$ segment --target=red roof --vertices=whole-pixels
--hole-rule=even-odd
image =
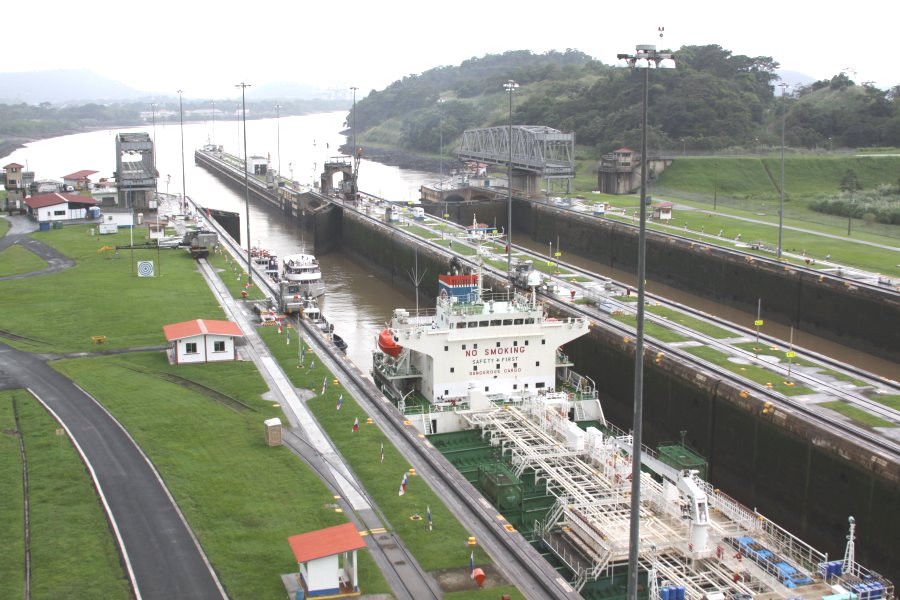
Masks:
[[[91,170],[80,170],[80,171],[67,175],[63,176],[63,179],[76,180],[85,179],[91,175],[95,174],[99,171]]]
[[[3,167],[4,169],[15,168],[20,168],[20,170],[23,166],[23,165],[16,163],[11,163]]]
[[[87,204],[96,205],[97,201],[92,198],[77,194],[68,194],[54,193],[41,194],[30,197],[25,200],[26,203],[30,208],[35,209],[67,203],[76,204]]]
[[[626,147],[621,148],[614,151],[616,153],[633,153],[634,151]]]
[[[173,324],[163,325],[164,333],[168,341],[172,341],[185,338],[208,334],[238,337],[243,335],[241,329],[236,323],[229,321],[196,319],[196,320],[189,321]]]
[[[334,555],[342,552],[359,549],[365,547],[365,542],[353,523],[345,523],[345,524],[289,537],[288,541],[298,563]]]

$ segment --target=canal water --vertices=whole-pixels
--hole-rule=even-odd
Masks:
[[[120,131],[144,131],[156,140],[159,191],[175,194],[183,191],[203,206],[245,214],[244,195],[225,186],[210,173],[194,164],[193,151],[207,143],[222,145],[227,153],[243,156],[244,141],[243,123],[239,120],[188,123],[162,122],[137,128],[95,131],[38,141],[2,159],[3,164],[16,161],[35,173],[37,179],[61,179],[63,175],[83,169],[99,171],[93,178],[111,177],[116,166],[115,135]],[[365,373],[370,369],[375,336],[384,326],[394,308],[415,306],[414,294],[405,287],[394,286],[374,276],[366,266],[338,251],[320,257],[327,290],[322,305],[325,314],[349,345],[348,354]],[[339,155],[338,148],[347,139],[340,134],[347,112],[339,112],[246,121],[247,153],[269,158],[271,167],[307,185],[315,181],[326,159]],[[368,193],[401,202],[418,199],[418,186],[438,179],[437,174],[392,167],[363,160],[359,172],[359,188]],[[254,200],[250,206],[250,226],[252,242],[282,255],[311,250],[312,245],[297,227],[286,223],[281,212]],[[803,332],[794,332],[794,343],[895,380],[900,379],[900,366],[891,361],[854,350]],[[738,323],[750,325],[757,316],[685,292],[650,282],[647,290]],[[569,255],[563,259],[633,286],[634,274],[615,270],[590,260]],[[766,319],[765,332],[787,341],[790,329]],[[546,240],[530,241],[521,236],[516,241],[540,253],[547,252]],[[184,175],[182,179],[182,128],[184,155]],[[437,273],[426,273],[425,277],[436,277]]]

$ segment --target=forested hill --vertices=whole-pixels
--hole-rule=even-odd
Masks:
[[[640,147],[642,74],[600,62],[578,50],[540,54],[520,50],[468,60],[457,66],[444,66],[398,80],[382,91],[372,91],[355,105],[359,145],[393,145],[417,152],[438,153],[442,131],[445,147],[451,147],[466,129],[508,124],[510,100],[502,85],[512,78],[521,86],[513,95],[512,123],[547,126],[574,133],[581,153],[598,155],[621,146]],[[773,58],[736,55],[717,45],[683,47],[676,50],[677,69],[650,72],[649,148],[661,151],[707,151],[781,144],[781,109],[786,111],[786,140],[789,147],[828,148],[900,145],[900,84],[887,92],[851,80],[844,74],[791,91],[783,100],[776,93],[778,64]],[[352,111],[347,123],[353,123]]]

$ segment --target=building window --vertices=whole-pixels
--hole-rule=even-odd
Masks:
[[[474,344],[473,345],[473,349],[477,350],[478,348],[478,344],[476,343]]]
[[[536,367],[540,367],[540,361],[536,361],[535,365]]]
[[[529,340],[525,340],[524,343],[525,346],[528,346],[529,344]]]
[[[226,348],[225,347],[225,341],[215,341],[214,344],[213,351],[216,352],[225,352]]]
[[[498,362],[496,365],[496,370],[500,371],[500,365]]]
[[[546,339],[542,339],[541,341],[542,345],[545,345],[546,343]]]
[[[484,392],[486,393],[489,392],[489,386],[485,386],[484,388]]]
[[[497,341],[499,342],[496,342],[496,347],[498,347],[498,349],[501,345],[501,342]]]
[[[467,349],[467,345],[465,344],[462,345],[462,350],[466,350]]]
[[[476,372],[478,371],[478,366],[476,365],[473,366],[473,371]]]
[[[185,343],[185,354],[197,354],[198,352],[197,347],[197,343],[195,342],[189,342]]]
[[[445,344],[444,349],[445,352],[449,350],[449,346],[446,346]]]
[[[513,387],[514,390],[517,390],[518,388],[518,384],[514,384]]]
[[[66,210],[55,210],[53,214],[55,215],[53,216],[65,216],[66,214]]]
[[[455,367],[451,367],[450,369],[450,373],[455,373]]]
[[[517,347],[518,343],[517,340],[514,340],[513,343],[513,347]]]
[[[543,388],[545,387],[545,383],[543,382],[537,382],[535,385],[536,388]]]

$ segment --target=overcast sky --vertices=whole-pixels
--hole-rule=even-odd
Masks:
[[[900,84],[900,56],[896,53],[900,4],[895,0],[858,0],[850,3],[759,0],[731,2],[700,0],[627,2],[503,0],[457,2],[390,0],[299,0],[237,1],[156,0],[152,2],[32,0],[4,16],[18,15],[22,23],[3,23],[3,71],[84,68],[146,92],[170,94],[182,88],[186,97],[228,98],[238,96],[233,84],[243,81],[257,86],[274,81],[297,81],[323,88],[358,86],[361,95],[408,75],[492,53],[526,49],[538,52],[575,48],[611,65],[617,53],[633,51],[636,44],[648,43],[673,50],[683,45],[717,44],[737,54],[772,57],[784,68],[822,80],[848,69],[852,79],[885,89]],[[665,27],[665,37],[660,39],[656,28]]]

